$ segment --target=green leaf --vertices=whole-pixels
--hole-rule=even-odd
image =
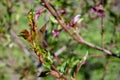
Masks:
[[[81,18],[78,20],[78,24],[79,23],[85,19]]]
[[[56,19],[52,16],[50,16],[50,19],[52,22],[57,24],[58,23]]]
[[[53,56],[48,52],[46,56],[47,57],[45,58],[49,60],[52,65],[53,61]]]
[[[49,70],[51,69],[51,63],[50,62],[46,62],[42,64],[44,65],[43,66]]]
[[[67,65],[67,62],[64,62],[63,64],[57,67],[58,70],[63,73],[65,72],[65,69]]]

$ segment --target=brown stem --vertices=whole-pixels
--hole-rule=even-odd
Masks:
[[[103,49],[104,47],[104,19],[105,18],[101,17],[101,43]]]
[[[104,80],[106,75],[109,63],[110,59],[107,59],[105,65],[103,75],[101,79],[102,80]]]
[[[49,11],[56,19],[61,26],[62,27],[63,27],[66,32],[75,40],[79,43],[82,44],[84,44],[94,49],[104,52],[105,54],[119,58],[120,58],[120,55],[115,54],[104,48],[98,47],[100,46],[95,46],[95,45],[84,40],[79,34],[79,33],[76,32],[74,35],[70,33],[69,28],[68,30],[69,25],[66,25],[64,21],[61,19],[60,18],[59,14],[58,16],[57,13],[55,11],[50,5],[47,0],[42,0],[42,1],[45,5],[45,6]]]
[[[101,43],[103,49],[104,47],[104,17],[102,15],[101,20]],[[105,0],[101,0],[101,3],[103,9],[104,1]]]

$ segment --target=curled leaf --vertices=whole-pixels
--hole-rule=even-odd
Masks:
[[[29,31],[25,29],[26,30],[24,30],[20,33],[20,37],[21,36],[26,40],[31,43],[33,42],[33,40],[32,36],[29,32]]]
[[[28,30],[24,29],[26,30],[24,30],[20,33],[20,37],[21,36],[25,39],[27,39],[28,38],[30,34]]]

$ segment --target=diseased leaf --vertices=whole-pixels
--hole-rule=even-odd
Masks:
[[[21,36],[26,40],[31,43],[33,43],[33,40],[32,35],[30,35],[29,31],[25,29],[26,30],[24,30],[20,33],[20,37]]]
[[[21,36],[25,39],[27,39],[28,38],[30,34],[28,30],[24,29],[26,30],[24,30],[20,33],[20,37]]]

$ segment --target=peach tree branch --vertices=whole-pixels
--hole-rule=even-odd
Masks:
[[[88,42],[82,38],[79,34],[79,33],[76,32],[73,34],[72,35],[68,28],[70,26],[66,24],[62,18],[61,20],[61,15],[60,17],[58,12],[56,12],[55,8],[54,8],[49,4],[48,0],[41,0],[44,4],[44,5],[46,8],[54,17],[65,31],[76,41],[81,44],[83,44],[88,46],[92,48],[103,52],[104,54],[115,57],[120,58],[120,55],[119,55],[108,50],[104,48],[102,48],[93,44],[89,42]]]

